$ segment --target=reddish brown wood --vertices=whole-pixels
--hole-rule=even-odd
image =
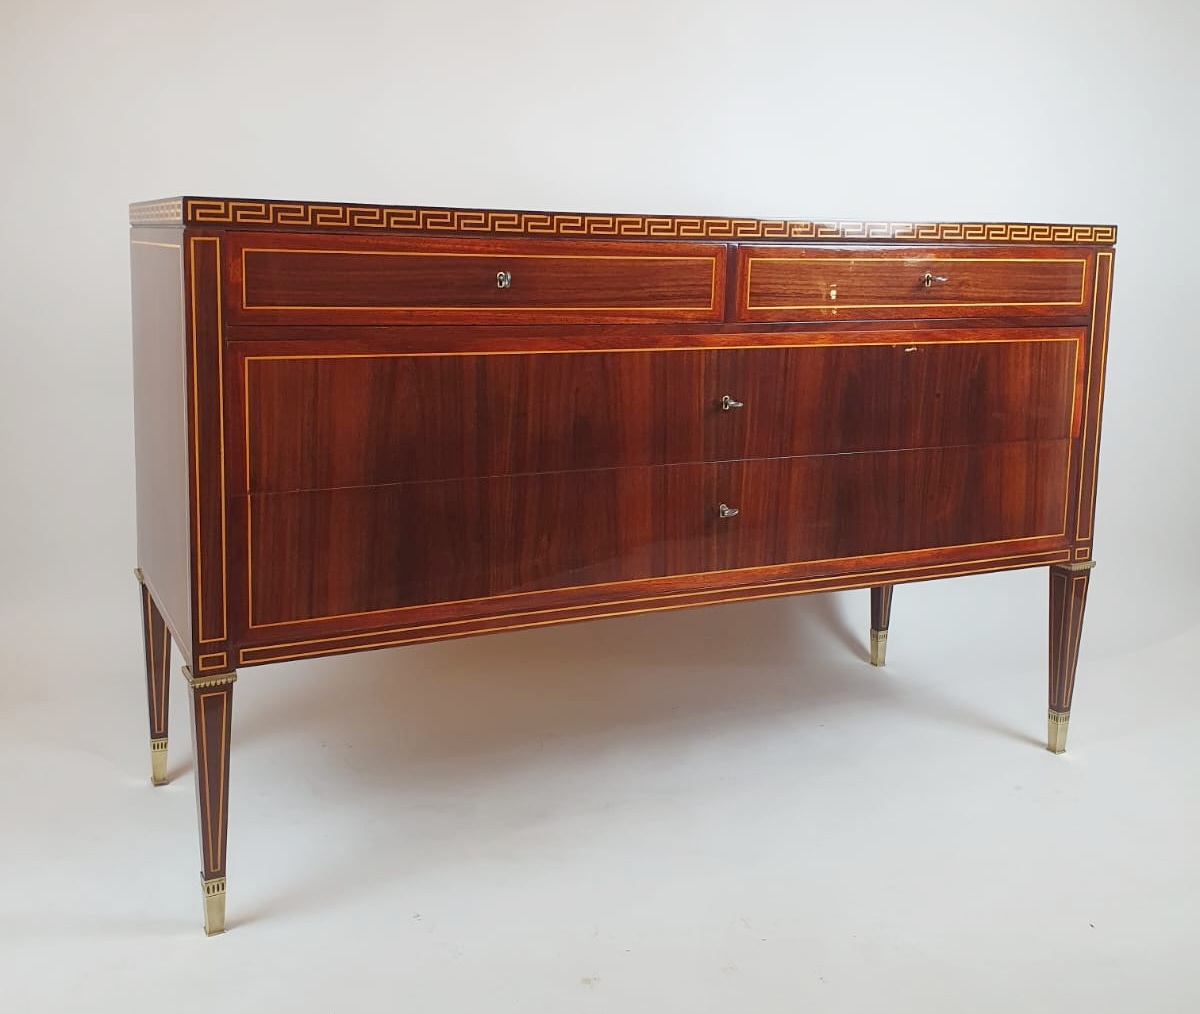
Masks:
[[[586,353],[573,355],[503,354],[479,356],[343,356],[336,345],[314,343],[312,358],[247,358],[249,490],[267,492],[423,480],[559,471],[703,460],[705,404],[700,351],[665,354]]]
[[[152,751],[156,749],[154,743],[160,743],[157,749],[164,750],[168,732],[169,679],[171,652],[171,634],[145,583],[140,583],[140,591],[143,625],[143,641],[146,670],[150,738],[152,742]]]
[[[196,782],[203,880],[208,881],[225,876],[227,851],[229,774],[233,685],[237,675],[232,672],[197,678],[188,672],[189,696],[196,767]]]
[[[1050,568],[1049,691],[1049,711],[1061,714],[1069,713],[1071,709],[1086,600],[1091,571],[1090,564],[1074,563]]]
[[[885,584],[871,587],[871,631],[885,631],[889,630],[893,590],[893,585]]]
[[[739,298],[735,319],[747,321],[955,317],[1036,314],[1055,316],[1083,312],[1089,302],[1093,258],[1090,251],[1067,247],[1007,248],[1002,247],[841,249],[813,247],[744,245],[738,251],[737,271]]]
[[[1068,441],[1058,440],[733,462],[725,464],[622,468],[264,495],[250,498],[252,625],[274,624],[541,590],[1022,539],[1063,538]],[[719,519],[721,503],[739,513]]]
[[[228,541],[225,442],[226,420],[223,396],[225,357],[220,294],[221,236],[187,234],[184,252],[189,359],[188,407],[189,439],[185,452],[192,486],[191,531],[192,616],[195,635],[193,657],[197,674],[221,667],[212,665],[211,658],[227,651],[229,638],[227,545]]]
[[[478,211],[189,198],[136,206],[133,261],[139,532],[148,646],[172,629],[189,663],[206,896],[223,899],[233,667],[608,616],[843,588],[872,587],[872,625],[886,630],[895,583],[1052,564],[1051,709],[1069,707],[1084,589],[1068,569],[1090,561],[1114,229],[1103,226],[783,222]],[[148,657],[152,734],[165,727],[165,653]]]
[[[685,320],[716,321],[724,319],[726,246],[714,244],[438,239],[407,240],[390,237],[297,236],[254,233],[230,236],[226,306],[232,323],[347,324],[394,322],[491,323],[606,320],[617,321]]]
[[[296,625],[274,629],[274,636],[239,650],[240,664],[249,665],[337,654],[577,621],[809,593],[863,588],[882,578],[918,581],[1051,564],[1069,557],[1067,550],[1022,550],[1021,545],[1009,545],[1001,562],[978,551],[973,559],[960,552],[945,554],[947,562],[933,564],[939,553],[905,555],[904,561],[889,571],[885,558],[873,558],[871,576],[864,576],[865,560],[852,567],[841,561],[831,566],[799,565],[779,569],[796,579],[746,581],[705,590],[699,581],[658,583],[659,587],[676,589],[662,594],[648,592],[654,581],[628,586],[624,597],[609,597],[599,602],[593,593],[587,605],[568,605],[567,596],[555,597],[562,605],[527,611],[502,611],[494,600],[486,616],[425,623],[385,623],[378,615],[363,629],[356,630],[353,621],[340,621],[335,637]]]
[[[1078,544],[1076,559],[1082,559],[1089,555],[1093,535],[1105,374],[1114,251],[1100,251],[1097,255],[1097,272],[1093,322],[1089,332],[1088,366],[1084,382],[1086,401],[1083,416],[1080,462],[1078,508],[1075,533]]]
[[[1071,436],[1081,336],[1075,329],[1055,329],[1025,339],[867,344],[866,337],[847,333],[845,345],[668,352],[417,356],[347,353],[342,345],[314,343],[309,354],[247,355],[237,368],[249,385],[235,403],[245,402],[249,491],[268,492],[535,472],[1059,438]],[[234,488],[245,488],[245,477],[236,475]]]
[[[786,349],[749,348],[705,353],[705,402],[715,406],[726,393],[744,407],[709,413],[707,458],[719,460],[1067,438],[1071,435],[1080,337],[1076,329],[1054,329],[1020,340],[941,341],[933,334],[901,344],[868,344],[869,335],[839,334],[846,344]]]

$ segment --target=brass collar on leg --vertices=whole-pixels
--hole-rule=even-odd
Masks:
[[[1070,713],[1048,711],[1048,733],[1047,742],[1049,751],[1055,754],[1060,754],[1065,752]]]
[[[208,880],[202,880],[202,887],[204,899],[204,928],[206,935],[215,935],[225,932],[226,877],[221,877]]]
[[[168,742],[167,738],[151,739],[152,785],[165,785],[167,781],[167,758]]]
[[[194,676],[189,666],[184,666],[182,671],[185,679],[193,690],[203,689],[235,683],[238,677],[235,671],[202,676]]]
[[[872,629],[870,633],[870,660],[872,665],[882,667],[886,665],[886,657],[888,630]]]

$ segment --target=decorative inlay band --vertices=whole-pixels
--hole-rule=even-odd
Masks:
[[[227,666],[227,656],[226,652],[219,652],[208,654],[200,655],[197,660],[197,669],[201,672],[209,671],[215,669],[220,669],[224,670]]]
[[[183,198],[168,199],[135,203],[130,205],[130,225],[167,224],[182,224]]]
[[[188,197],[130,205],[130,224],[164,224],[326,228],[343,231],[390,231],[394,232],[671,239],[846,241],[931,241],[1112,244],[1116,239],[1116,226],[1031,223],[937,223],[776,220],[763,219],[481,210]]]
[[[183,674],[190,687],[195,690],[210,688],[235,683],[237,679],[237,673],[232,671],[208,676],[194,676],[190,668],[186,666],[183,669]]]

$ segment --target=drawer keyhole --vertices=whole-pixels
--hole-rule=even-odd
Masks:
[[[725,503],[721,503],[717,508],[718,518],[725,519],[736,517],[740,512],[738,508],[729,505]]]
[[[945,276],[936,276],[929,272],[926,272],[922,278],[922,284],[927,289],[931,288],[934,283],[946,283],[949,279]]]
[[[506,289],[511,287],[512,276],[510,272],[504,270],[497,272],[496,279],[497,287],[500,289]]]
[[[733,409],[739,409],[744,407],[744,402],[735,400],[732,396],[727,394],[722,396],[719,403],[720,407],[723,411],[729,411]]]

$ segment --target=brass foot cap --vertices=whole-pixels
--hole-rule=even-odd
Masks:
[[[872,629],[870,633],[870,660],[872,665],[882,667],[886,665],[886,655],[888,631]]]
[[[223,933],[225,929],[226,878],[222,877],[211,880],[202,881],[204,900],[204,932],[209,936]]]
[[[1065,753],[1070,713],[1061,713],[1050,711],[1048,715],[1048,734],[1047,738],[1048,750],[1055,754]]]
[[[151,740],[151,777],[153,785],[158,786],[167,784],[167,739]]]

